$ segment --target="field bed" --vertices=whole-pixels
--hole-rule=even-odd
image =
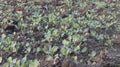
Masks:
[[[89,0],[91,1],[83,0],[20,0],[1,0],[0,3],[0,65],[3,67],[120,67],[120,13],[120,1],[118,0]]]

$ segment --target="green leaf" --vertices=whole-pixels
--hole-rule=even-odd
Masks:
[[[5,67],[9,67],[9,63],[6,63],[2,66]]]
[[[29,66],[25,63],[20,65],[22,66],[20,67],[27,67]]]
[[[86,47],[84,47],[81,52],[84,53],[86,52],[88,48]]]
[[[76,62],[78,58],[77,56],[76,56],[73,57]]]
[[[64,45],[68,45],[69,43],[69,41],[65,40],[63,40],[62,43]]]
[[[28,53],[30,53],[31,49],[29,46],[27,49]]]
[[[80,46],[79,45],[75,47],[74,50],[75,52],[80,50]]]
[[[66,50],[66,55],[69,55],[72,51],[72,49],[67,47]]]
[[[106,6],[106,3],[104,2],[94,2],[94,5],[95,3],[98,7],[102,7]]]
[[[38,67],[39,63],[39,61],[35,59],[34,62],[34,67]]]
[[[21,63],[23,64],[27,61],[27,57],[26,55],[23,59],[22,57]]]
[[[58,48],[57,46],[53,46],[52,49],[53,52],[55,52],[59,49]]]
[[[42,48],[38,47],[36,48],[36,52],[38,52],[42,50],[40,49]]]
[[[57,37],[58,35],[58,30],[56,29],[52,32],[52,36]]]
[[[53,58],[53,57],[49,55],[46,59],[48,61],[52,60]]]
[[[80,59],[81,64],[83,61],[83,59]]]
[[[15,64],[16,64],[16,67],[21,67],[20,62],[20,60],[17,60]]]
[[[2,61],[2,57],[0,57],[0,64]]]
[[[9,57],[8,60],[8,62],[12,62],[12,57]]]
[[[67,47],[65,47],[61,49],[61,53],[66,56],[68,56],[72,51],[73,50]]]
[[[39,63],[39,61],[35,59],[35,60],[29,63],[29,67],[38,67]]]
[[[7,36],[5,34],[2,34],[2,39],[3,39]]]
[[[16,63],[17,61],[17,59],[13,59],[13,63]]]
[[[91,57],[95,57],[96,53],[95,51],[92,51],[90,55]]]
[[[74,35],[73,38],[73,42],[75,42],[79,40],[79,37],[76,35]]]

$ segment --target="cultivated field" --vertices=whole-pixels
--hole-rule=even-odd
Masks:
[[[120,67],[120,1],[118,0],[0,0],[0,63],[1,67]]]

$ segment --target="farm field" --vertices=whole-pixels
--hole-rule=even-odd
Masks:
[[[120,67],[120,1],[118,0],[0,0],[0,67]]]

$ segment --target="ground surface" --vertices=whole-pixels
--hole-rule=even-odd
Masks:
[[[39,66],[40,67],[120,67],[120,13],[120,1],[118,0],[95,0],[97,1],[91,0],[90,1],[84,0],[33,0],[21,0],[23,1],[17,0],[1,0],[0,3],[0,65],[4,67],[10,67],[8,66],[17,67],[29,67],[27,66],[35,67]]]

